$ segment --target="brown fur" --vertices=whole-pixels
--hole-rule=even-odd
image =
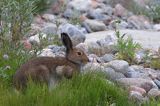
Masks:
[[[73,48],[72,45],[71,41],[68,36],[67,34],[63,34],[62,39],[63,42],[67,50],[66,51],[66,57],[38,57],[30,60],[21,66],[17,72],[15,74],[13,79],[14,85],[15,86],[17,90],[25,88],[27,86],[27,82],[29,78],[36,82],[44,82],[47,84],[49,84],[52,77],[55,81],[56,81],[60,80],[63,76],[67,78],[71,78],[73,73],[73,71],[80,71],[82,65],[86,64],[89,60],[85,53],[83,51],[76,48]],[[56,70],[56,68],[59,66],[67,66],[63,68],[63,70],[62,75],[59,75]],[[71,68],[73,69],[70,69]]]

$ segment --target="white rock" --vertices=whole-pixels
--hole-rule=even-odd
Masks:
[[[160,31],[160,24],[156,24],[152,27],[157,31]]]

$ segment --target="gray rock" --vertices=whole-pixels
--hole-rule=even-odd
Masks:
[[[129,67],[127,73],[124,75],[128,78],[140,78],[141,77],[140,73],[136,71],[131,67]]]
[[[63,14],[64,17],[67,18],[71,18],[73,15],[74,14],[72,9],[66,9]]]
[[[57,49],[53,49],[55,50],[51,49],[45,48],[47,49],[44,49],[36,54],[38,54],[38,56],[42,56],[53,57],[65,57],[65,52],[64,51],[60,51],[56,52],[54,52],[58,50]]]
[[[84,72],[93,71],[102,71],[103,72],[104,71],[104,67],[102,66],[98,63],[90,63],[86,64],[83,68]]]
[[[86,38],[84,33],[77,27],[71,24],[63,24],[59,26],[58,31],[59,36],[61,32],[62,34],[63,32],[67,33],[70,37],[74,46],[78,45],[79,43],[83,43],[84,42]]]
[[[133,86],[129,87],[129,89],[130,93],[131,91],[135,91],[141,93],[143,97],[144,95],[145,97],[146,93],[145,89],[135,86]]]
[[[130,68],[134,69],[135,70],[135,74],[138,74],[137,77],[144,78],[144,79],[155,79],[157,77],[158,73],[156,70],[150,68],[144,68],[143,66],[134,65],[130,66]],[[155,78],[153,78],[154,76]],[[132,74],[133,74],[133,73]],[[139,73],[139,74],[138,73]]]
[[[128,70],[127,70],[129,66],[128,62],[127,62],[123,60],[112,60],[114,61],[110,61],[108,64],[108,66],[112,68],[117,72],[123,73],[123,74],[127,73]]]
[[[82,23],[84,27],[85,27],[88,32],[91,32],[89,31],[93,32],[102,31],[106,30],[106,28],[105,24],[99,21],[95,20],[86,19],[83,23]]]
[[[145,90],[147,93],[150,89],[155,88],[156,88],[155,86],[154,88],[154,83],[146,82],[144,83],[143,83],[139,86],[144,89],[145,89]],[[157,88],[158,88],[159,87],[157,87]]]
[[[101,57],[101,61],[102,60],[105,62],[109,62],[115,59],[115,56],[112,54],[105,54],[105,55]]]
[[[72,0],[74,1],[70,1],[68,4],[67,8],[71,9],[82,12],[85,12],[91,8],[92,4],[91,5],[92,1],[90,0]]]
[[[104,71],[107,77],[112,80],[115,81],[116,79],[125,78],[125,76],[121,73],[113,71],[115,70],[109,67],[107,68],[105,68]]]
[[[148,98],[144,98],[141,93],[135,91],[131,91],[129,97],[129,99],[135,102],[137,106],[139,106],[143,103],[146,103],[148,100]]]
[[[49,46],[41,51],[40,50],[37,54],[39,55],[37,56],[43,56],[56,57],[65,57],[65,47],[64,46],[50,45]]]
[[[122,78],[117,80],[118,84],[119,84],[125,87],[132,86],[137,86],[142,88],[146,90],[146,92],[150,90],[152,88],[158,88],[152,80],[145,79],[139,78]]]
[[[128,69],[127,73],[125,75],[126,77],[131,78],[139,78],[150,79],[149,74],[147,71],[146,72],[144,68],[142,69],[137,70],[132,67],[134,66],[130,66]]]
[[[49,23],[45,23],[43,28],[42,29],[42,33],[49,34],[57,34],[57,28],[56,24]]]
[[[98,43],[104,52],[105,53],[113,53],[117,50],[115,50],[116,38],[114,36],[110,35],[109,35],[104,38],[106,39],[103,39],[97,40],[97,45]]]
[[[118,26],[119,29],[125,29],[129,28],[129,25],[126,21],[120,20],[120,22]],[[109,27],[111,29],[115,29],[117,26],[116,20],[112,20],[111,22],[110,20]]]
[[[112,16],[107,15],[106,14],[105,19],[102,20],[103,22],[107,27],[109,30],[110,25],[109,27],[111,20],[112,22],[113,17],[112,19]],[[110,29],[111,29],[111,28],[110,27]]]
[[[37,53],[39,57],[40,56],[44,56],[55,57],[55,56],[51,49],[43,49],[42,51]]]
[[[100,52],[102,52],[101,47],[95,42],[90,42],[86,45],[88,45],[88,52],[91,54],[95,54],[99,56],[103,53]]]
[[[160,91],[157,89],[154,88],[152,89],[148,92],[148,96],[151,98],[156,98],[156,99],[160,98]]]
[[[138,50],[140,51],[136,52],[135,57],[135,61],[136,59],[137,63],[143,62],[144,60],[144,58],[148,57],[146,56],[150,57],[146,54],[150,53],[146,50],[142,49],[143,50]],[[147,60],[146,59],[146,61],[147,61]]]
[[[119,24],[119,28],[122,29],[127,29],[129,25],[126,21],[121,21]]]
[[[132,25],[135,29],[152,29],[152,27],[149,21],[146,17],[142,16],[136,16],[134,15],[132,16],[127,19],[128,23]]]
[[[42,18],[47,22],[55,23],[55,21],[56,17],[52,14],[44,14],[43,13]]]
[[[91,63],[102,63],[101,59],[96,55],[94,54],[89,54],[89,56],[88,57]]]
[[[160,24],[156,24],[152,27],[155,29],[153,30],[160,31]]]
[[[102,20],[101,21],[106,19],[107,17],[107,15],[103,14],[103,10],[99,8],[95,9],[92,9],[87,12],[87,17],[90,19]]]
[[[109,5],[105,6],[104,5],[104,8],[102,8],[104,13],[110,16],[112,16],[113,12],[113,8]]]
[[[117,39],[114,35],[108,35],[104,38],[106,39],[97,40],[97,42],[100,46],[105,47],[103,46],[114,45],[116,43]]]
[[[116,4],[115,7],[114,11],[114,15],[120,17],[127,17],[128,13],[128,11],[120,4]]]
[[[36,35],[29,37],[28,40],[31,44],[38,44],[39,46],[40,42],[39,34],[36,34]]]
[[[61,51],[65,52],[65,47],[63,46],[51,45],[50,46],[49,44],[48,49],[51,49],[53,53],[61,52]]]

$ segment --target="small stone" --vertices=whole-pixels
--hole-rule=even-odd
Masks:
[[[65,47],[63,46],[51,45],[50,46],[49,44],[48,49],[51,49],[53,53],[61,52],[61,51],[65,52]]]
[[[144,82],[146,83],[143,83],[139,86],[144,89],[145,89],[146,93],[147,92],[151,89],[154,88],[153,84],[148,82]]]
[[[129,17],[127,20],[129,24],[132,24],[135,29],[152,29],[152,27],[149,21],[150,20],[146,18],[148,17],[140,16],[132,15],[134,16]]]
[[[112,60],[114,61],[110,61],[108,64],[108,66],[112,68],[117,72],[123,73],[123,74],[127,73],[127,70],[129,66],[128,62],[127,62],[123,60]]]
[[[105,68],[98,63],[89,63],[87,64],[83,67],[83,71],[84,70],[83,72],[91,71],[103,71],[104,69]]]
[[[36,34],[36,35],[29,37],[28,40],[31,44],[38,44],[39,46],[40,43],[39,34]]]
[[[89,56],[88,56],[91,63],[101,63],[101,61],[99,57],[97,55],[93,54],[89,54]]]
[[[106,54],[100,58],[105,62],[109,62],[114,60],[115,58],[116,57],[112,54]]]
[[[43,18],[46,22],[50,22],[54,23],[55,21],[55,16],[51,14],[43,14],[42,16],[42,20]]]
[[[128,78],[140,78],[140,73],[136,71],[131,67],[129,67],[127,73],[124,75]]]
[[[94,10],[92,9],[88,11],[87,16],[89,19],[103,20],[105,20],[107,16],[108,15],[103,14],[103,10],[99,8],[95,9]]]
[[[76,11],[85,12],[89,10],[92,6],[92,0],[72,0],[74,1],[70,1],[68,4],[68,7],[66,8],[72,9]]]
[[[3,57],[3,59],[8,60],[9,58],[8,54],[4,54]]]
[[[160,31],[160,24],[156,24],[152,27],[157,31]]]
[[[57,26],[55,24],[49,23],[44,24],[44,27],[42,29],[42,33],[49,34],[57,34]]]
[[[55,57],[55,55],[52,51],[51,49],[43,49],[40,53],[40,55],[38,51],[37,55],[38,53],[40,57],[41,56],[44,56]]]
[[[104,13],[110,16],[112,16],[113,12],[113,8],[109,5],[105,6],[104,5],[103,11]]]
[[[160,98],[160,91],[157,89],[154,88],[152,89],[148,92],[148,96],[151,98],[155,98],[156,99]]]
[[[146,95],[146,91],[142,88],[136,86],[132,86],[128,89],[131,91],[135,91],[141,93],[144,97]]]
[[[91,54],[95,54],[99,56],[102,54],[102,51],[100,46],[95,42],[90,42],[86,45],[88,45],[88,52]]]
[[[125,76],[121,73],[113,71],[115,70],[109,67],[107,68],[105,68],[104,71],[107,77],[111,80],[115,81],[116,79],[125,78]]]
[[[127,11],[121,4],[117,4],[115,7],[114,11],[114,15],[121,17],[123,17],[127,16]]]
[[[83,25],[89,33],[90,31],[93,32],[102,31],[106,30],[106,27],[104,23],[99,21],[95,20],[86,19],[83,23]]]
[[[152,88],[156,87],[156,86],[152,80],[139,78],[122,78],[117,80],[118,84],[119,84],[125,87],[131,86],[135,86],[140,87],[144,89],[145,89],[146,92]]]
[[[74,47],[75,46],[79,44],[79,43],[83,43],[84,42],[86,38],[85,33],[82,32],[79,27],[71,24],[65,23],[67,24],[63,24],[59,26],[58,31],[59,36],[61,33],[67,33],[70,37],[72,41]]]
[[[146,102],[146,100],[142,95],[141,93],[135,91],[131,91],[130,94],[129,98],[131,98],[129,99],[133,101],[137,104],[136,105],[140,106],[138,105],[142,105],[141,104]]]
[[[126,21],[121,21],[119,24],[119,28],[122,29],[127,29],[129,25],[128,24]]]

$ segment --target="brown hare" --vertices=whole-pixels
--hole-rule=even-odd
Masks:
[[[86,64],[89,60],[85,53],[81,50],[72,46],[72,43],[69,37],[66,33],[62,33],[61,35],[61,39],[66,49],[66,56],[64,57],[37,57],[33,59],[30,60],[21,66],[20,68],[15,74],[13,78],[13,81],[14,85],[17,90],[24,89],[27,85],[29,77],[30,78],[35,82],[44,82],[50,86],[50,85],[54,83],[54,84],[62,78],[63,76],[67,78],[71,78],[73,73],[74,72],[78,72],[80,71],[82,66]],[[58,71],[57,73],[57,68],[61,66],[67,66],[62,70],[61,75]]]

